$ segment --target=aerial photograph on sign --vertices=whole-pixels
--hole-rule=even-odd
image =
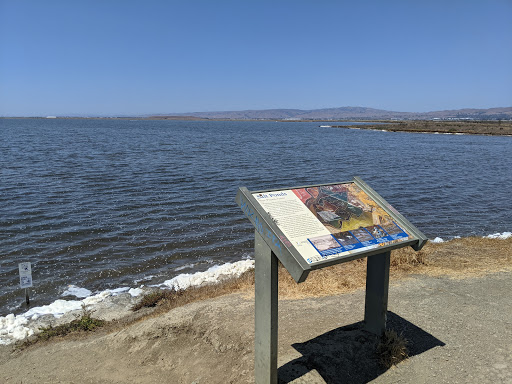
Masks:
[[[387,245],[409,239],[410,235],[381,207],[364,191],[353,182],[340,184],[308,187],[275,192],[259,193],[253,195],[300,253],[309,264]]]

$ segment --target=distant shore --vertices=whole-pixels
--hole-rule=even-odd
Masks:
[[[414,121],[379,121],[378,124],[356,125],[332,125],[332,127],[341,128],[380,130],[395,132],[432,133],[433,134],[462,134],[483,135],[512,136],[512,121],[430,121],[422,120]]]
[[[479,121],[473,120],[368,120],[361,119],[345,120],[330,120],[322,119],[300,120],[266,119],[236,119],[214,118],[205,118],[193,116],[178,116],[171,115],[167,116],[125,117],[9,117],[0,117],[0,119],[77,119],[100,120],[160,120],[183,121],[271,121],[301,123],[325,123],[325,127],[352,129],[379,130],[379,131],[400,132],[425,133],[438,134],[461,134],[482,135],[505,136],[512,136],[512,121],[508,120],[483,120]],[[355,123],[366,123],[364,124],[353,124]]]

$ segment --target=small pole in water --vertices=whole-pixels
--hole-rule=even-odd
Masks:
[[[19,263],[20,285],[20,288],[25,289],[25,297],[27,306],[29,305],[30,301],[28,288],[32,287],[33,285],[32,283],[31,264],[30,262]]]

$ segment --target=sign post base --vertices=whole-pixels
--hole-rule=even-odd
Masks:
[[[383,253],[367,257],[366,295],[365,296],[365,310],[364,321],[366,330],[379,336],[383,334],[386,328],[386,321],[388,301],[389,278],[390,260],[390,252]]]

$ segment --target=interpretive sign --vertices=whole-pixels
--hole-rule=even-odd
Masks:
[[[421,249],[428,239],[378,194],[356,176],[353,181],[275,190],[252,191],[240,187],[235,199],[255,228],[255,383],[277,384],[277,367],[278,289],[277,260],[281,261],[296,282],[303,282],[312,270],[364,257],[368,258],[367,269],[364,324],[367,331],[380,335],[385,331],[389,282],[390,250],[411,245],[416,250]]]
[[[276,255],[290,272],[297,282],[303,281],[311,270],[409,245],[419,250],[428,239],[360,178],[355,177],[352,182],[347,182],[285,189],[251,192],[244,188],[240,188],[237,197],[237,202]]]
[[[19,264],[20,288],[27,288],[32,287],[31,263],[29,262],[24,262]]]

